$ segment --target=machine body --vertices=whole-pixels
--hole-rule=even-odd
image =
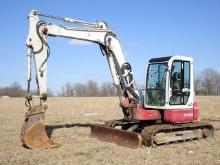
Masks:
[[[195,99],[193,80],[193,59],[190,57],[176,55],[167,57],[153,58],[149,60],[146,78],[146,87],[144,91],[138,91],[135,84],[132,68],[126,59],[118,37],[108,26],[105,22],[99,21],[92,23],[76,19],[58,17],[37,12],[33,10],[28,16],[29,24],[29,32],[26,43],[27,49],[28,72],[27,79],[28,84],[26,100],[27,112],[25,116],[25,121],[21,130],[21,141],[26,147],[33,148],[49,148],[58,147],[60,146],[47,136],[44,123],[44,119],[47,108],[47,63],[50,53],[50,49],[46,39],[49,37],[61,37],[92,42],[98,44],[102,53],[106,58],[108,63],[114,84],[117,89],[124,118],[106,122],[105,125],[90,125],[91,129],[91,136],[106,141],[112,141],[118,144],[134,148],[143,145],[147,145],[160,144],[178,141],[208,137],[213,135],[213,126],[207,123],[198,122],[199,112]],[[32,60],[35,64],[37,91],[37,95],[31,94],[32,67]],[[56,19],[70,24],[72,26],[65,26],[56,24],[52,22],[47,22],[40,20],[40,17],[46,17],[50,19]],[[37,104],[34,100],[38,100]]]

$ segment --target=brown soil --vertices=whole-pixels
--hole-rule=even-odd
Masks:
[[[33,150],[22,147],[19,136],[20,132],[20,128],[23,122],[26,109],[23,98],[0,98],[0,105],[0,164],[85,164],[168,164],[220,164],[220,97],[204,97],[196,97],[201,110],[201,120],[206,120],[213,124],[215,128],[219,128],[215,132],[214,138],[159,146],[153,148],[151,147],[146,147],[138,149],[132,149],[121,147],[111,143],[105,143],[89,137],[90,131],[87,123],[102,123],[108,120],[121,118],[122,114],[118,105],[118,98],[49,98],[48,103],[49,105],[49,109],[46,113],[46,123],[49,133],[54,140],[62,145],[60,148],[44,150]]]

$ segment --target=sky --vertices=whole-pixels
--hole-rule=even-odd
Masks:
[[[16,81],[26,88],[27,70],[27,66],[25,41],[28,33],[28,23],[27,16],[31,10],[35,9],[40,12],[58,16],[80,19],[85,21],[94,22],[100,20],[107,22],[110,27],[119,37],[122,43],[124,52],[128,61],[132,65],[135,81],[139,84],[144,84],[147,64],[150,58],[174,55],[178,54],[193,57],[195,65],[195,72],[198,73],[207,68],[212,68],[220,72],[220,0],[134,0],[113,0],[109,1],[101,0],[84,0],[76,1],[64,0],[60,1],[56,0],[2,0],[0,7],[0,18],[1,22],[0,33],[0,87],[4,87],[9,85]],[[106,58],[102,56],[99,47],[95,44],[73,41],[69,39],[57,38],[50,37],[48,40],[51,50],[50,57],[48,63],[48,87],[57,93],[66,82],[76,83],[77,82],[85,83],[89,80],[95,80],[99,83],[108,81],[112,81]],[[35,81],[33,77],[33,86]]]

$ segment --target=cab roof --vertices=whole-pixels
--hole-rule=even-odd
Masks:
[[[149,63],[162,62],[169,61],[171,58],[172,57],[174,56],[166,56],[166,57],[152,58],[149,60]]]
[[[191,57],[179,55],[175,55],[173,56],[168,56],[156,58],[151,58],[149,61],[149,63],[157,63],[166,62],[171,60],[175,60],[188,61],[193,62],[193,58]]]

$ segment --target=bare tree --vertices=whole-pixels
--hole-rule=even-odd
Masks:
[[[196,95],[201,94],[201,79],[200,78],[196,78],[194,81],[194,87],[195,93]]]
[[[86,95],[90,97],[93,96],[99,96],[99,88],[97,82],[93,80],[89,80],[86,84],[88,92],[88,95]]]
[[[10,86],[6,87],[0,88],[0,95],[2,96],[4,95],[12,97],[21,97],[25,95],[25,92],[22,88],[20,84],[21,83],[19,83],[15,81],[16,82],[13,82]]]
[[[60,95],[65,96],[74,96],[74,90],[72,85],[68,82],[62,87],[62,94]]]
[[[87,97],[110,96],[116,96],[117,94],[115,87],[111,84],[113,83],[106,82],[101,84],[103,85],[99,86],[97,82],[93,80],[89,80],[88,82],[84,84],[80,83],[74,83],[72,86],[70,83],[66,83],[62,88],[61,91],[62,89],[60,96],[68,96],[83,97]]]
[[[194,84],[194,90],[196,95],[200,95],[202,92],[202,87],[201,83],[202,81],[201,77],[201,73],[197,73],[196,75],[195,73]]]
[[[215,89],[216,95],[220,95],[220,73],[218,73],[218,76],[216,78],[216,82]]]
[[[116,89],[112,83],[108,82],[104,82],[104,84],[103,82],[100,88],[100,96],[108,96],[106,97],[112,96],[116,96],[117,94],[117,93]]]
[[[205,69],[201,74],[201,84],[203,91],[205,95],[216,95],[216,91],[218,82],[219,73],[213,69],[212,69],[208,68],[210,69]]]
[[[86,85],[84,84],[79,83],[75,83],[73,86],[74,92],[74,96],[79,97],[83,97],[88,96],[88,90]]]

